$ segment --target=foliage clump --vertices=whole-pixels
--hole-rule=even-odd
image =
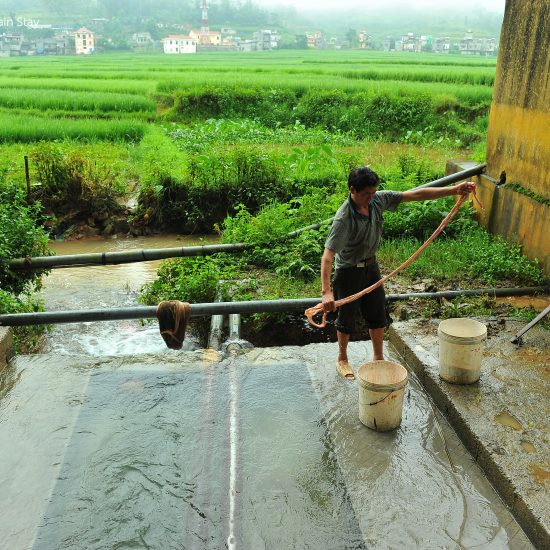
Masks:
[[[32,294],[41,287],[41,277],[47,270],[19,271],[10,271],[10,262],[14,259],[24,257],[40,256],[49,254],[48,245],[48,235],[42,227],[41,208],[39,204],[28,205],[22,190],[11,184],[0,182],[0,314],[13,313],[27,313],[41,310],[41,303]],[[39,335],[43,332],[43,328],[39,327],[17,328],[15,331],[16,347],[28,349],[34,347]]]

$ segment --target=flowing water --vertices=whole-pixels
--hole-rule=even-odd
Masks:
[[[122,323],[92,323],[57,327],[48,337],[49,354],[19,357],[1,374],[0,395],[0,549],[131,549],[231,548],[259,549],[316,548],[342,549],[447,548],[531,548],[528,540],[444,419],[434,420],[434,411],[422,390],[412,379],[406,391],[402,426],[391,433],[375,433],[358,422],[358,383],[340,380],[334,372],[335,344],[243,350],[241,354],[197,349],[177,352],[165,349],[156,326],[125,329]],[[48,309],[128,305],[135,302],[135,289],[154,274],[154,269],[144,263],[102,268],[56,270],[47,280],[44,294]],[[350,360],[355,367],[371,356],[370,343],[350,343]],[[439,429],[443,434],[455,468],[451,467]],[[391,349],[385,350],[389,360],[400,361]]]
[[[143,284],[154,279],[161,261],[146,262],[104,266],[100,265],[74,268],[54,269],[44,281],[44,287],[41,294],[45,302],[45,311],[123,307],[138,305],[137,299],[139,290]],[[154,323],[144,323],[138,320],[56,325],[46,339],[46,351],[63,354],[70,353],[82,353],[88,355],[123,355],[144,352],[159,352],[165,349],[164,342],[158,336],[158,326]],[[216,243],[215,237],[194,237],[172,235],[122,239],[89,239],[77,241],[52,242],[51,247],[58,255],[78,254],[148,248],[177,247]],[[197,344],[189,340],[185,345],[192,348]]]

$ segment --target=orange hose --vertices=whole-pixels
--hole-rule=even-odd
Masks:
[[[462,195],[449,213],[429,238],[402,264],[390,273],[372,285],[357,293],[341,299],[334,303],[336,309],[341,306],[354,301],[373,291],[381,286],[386,281],[410,265],[424,250],[443,230],[449,223],[459,210],[461,205],[467,200],[468,195]],[[321,303],[313,307],[306,310],[305,314],[310,324],[317,328],[324,328],[326,325],[327,312],[323,310],[323,304]],[[313,319],[314,315],[323,311],[322,321],[318,325]],[[482,209],[483,208],[474,191],[474,197]]]

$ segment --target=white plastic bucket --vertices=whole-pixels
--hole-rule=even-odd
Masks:
[[[407,370],[399,364],[384,360],[380,360],[367,363],[358,369],[359,394],[359,419],[366,426],[377,431],[388,431],[396,428],[401,424],[404,391],[408,378]]]
[[[439,346],[439,372],[442,379],[455,384],[471,384],[479,381],[481,366],[481,351],[487,336],[487,327],[482,323],[471,319],[453,318],[442,321],[438,326]]]

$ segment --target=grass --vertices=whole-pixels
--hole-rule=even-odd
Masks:
[[[103,92],[71,91],[62,90],[40,89],[11,88],[0,90],[0,107],[48,110],[79,111],[92,111],[137,112],[143,111],[151,113],[156,111],[156,104],[149,99],[131,94],[120,94]]]
[[[193,56],[110,54],[86,57],[32,57],[0,59],[0,118],[8,124],[0,133],[2,142],[31,141],[37,139],[95,139],[111,141],[119,138],[134,140],[142,134],[142,130],[117,128],[109,131],[106,126],[83,130],[79,124],[68,122],[67,118],[84,119],[91,117],[107,121],[124,118],[155,123],[166,99],[177,90],[203,89],[208,86],[290,90],[301,95],[310,90],[340,90],[346,93],[363,93],[373,97],[386,94],[396,97],[426,95],[430,97],[436,111],[441,112],[463,106],[464,110],[476,108],[486,111],[491,99],[496,59],[466,59],[461,56],[445,56],[426,54],[413,56],[393,53],[351,51],[346,53],[331,51],[277,51],[269,52],[200,54]],[[29,129],[21,129],[11,123],[6,111],[15,116],[31,115]],[[49,117],[48,129],[41,129],[40,116]],[[82,120],[82,126],[92,121]],[[418,141],[417,133],[412,137]]]
[[[474,226],[463,232],[455,239],[436,239],[404,273],[409,280],[413,278],[429,278],[438,281],[439,285],[458,285],[464,288],[474,288],[482,285],[501,286],[505,283],[510,286],[535,286],[543,284],[545,280],[539,262],[531,261],[521,255],[520,248],[506,243],[502,238],[490,236],[484,229]],[[415,239],[384,240],[378,254],[381,262],[389,270],[394,269],[412,255],[422,243]]]
[[[44,140],[48,141],[63,140],[78,140],[124,142],[139,142],[142,138],[146,131],[146,125],[142,122],[131,120],[98,120],[93,118],[76,120],[66,119],[54,119],[45,117],[18,115],[12,115],[4,112],[0,114],[0,143],[30,143]]]
[[[146,95],[154,91],[157,83],[141,79],[136,81],[135,76],[130,79],[109,79],[77,78],[57,78],[49,73],[46,75],[40,73],[36,73],[26,78],[22,77],[0,77],[0,89],[7,89],[16,88],[30,90],[65,90],[89,92],[117,93],[141,95]]]

